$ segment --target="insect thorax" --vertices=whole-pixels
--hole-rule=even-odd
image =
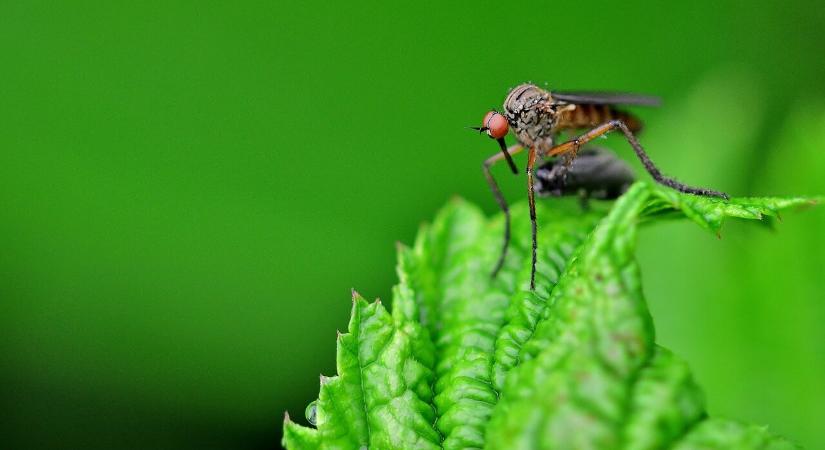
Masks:
[[[552,104],[552,99],[549,92],[531,84],[522,84],[513,89],[508,95],[504,103],[504,114],[520,144],[526,147],[536,146],[540,154],[550,149],[553,145],[557,116]]]

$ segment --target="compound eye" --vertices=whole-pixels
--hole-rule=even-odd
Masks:
[[[488,136],[494,139],[499,139],[504,137],[508,133],[509,127],[507,119],[496,111],[490,111],[485,116],[483,122],[484,129],[486,128]]]

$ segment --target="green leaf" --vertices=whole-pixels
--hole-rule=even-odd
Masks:
[[[490,281],[488,268],[492,266],[492,260],[485,256],[484,248],[492,243],[486,229],[486,222],[479,210],[462,201],[455,200],[438,216],[432,226],[422,230],[413,252],[418,276],[411,278],[411,285],[419,294],[418,300],[426,312],[423,320],[428,327],[435,345],[437,355],[434,405],[439,415],[436,426],[444,438],[442,445],[446,448],[479,447],[483,442],[483,430],[498,396],[490,384],[490,369],[495,331],[500,327],[502,312],[507,300],[501,293],[489,289]]]
[[[684,435],[688,430],[706,417],[704,397],[701,390],[694,380],[686,363],[662,347],[656,347],[654,356],[640,372],[638,377],[634,382],[632,399],[623,432],[624,448],[634,450],[664,448]]]
[[[567,202],[558,209],[541,209],[540,220],[549,225],[542,229],[542,237],[552,244],[542,248],[543,254],[538,267],[540,289],[535,293],[524,290],[529,284],[529,268],[519,263],[529,256],[529,223],[525,205],[520,205],[513,210],[513,238],[505,265],[493,281],[489,275],[499,253],[488,250],[501,247],[503,224],[501,218],[489,224],[477,208],[457,199],[440,213],[431,227],[422,229],[414,250],[417,271],[410,282],[420,294],[417,301],[428,311],[423,320],[429,327],[437,350],[436,380],[434,405],[439,415],[437,426],[444,437],[443,448],[482,447],[487,422],[497,401],[502,375],[513,363],[506,356],[518,342],[516,335],[521,324],[510,320],[517,317],[523,303],[539,296],[546,298],[569,256],[602,214],[596,210],[581,215],[577,205]]]
[[[503,388],[505,377],[509,370],[519,364],[521,347],[532,337],[536,326],[545,309],[549,296],[576,250],[606,212],[600,205],[583,212],[569,201],[552,208],[539,208],[538,221],[542,224],[540,228],[540,244],[538,249],[537,280],[537,290],[534,292],[524,289],[529,282],[530,270],[529,265],[518,263],[529,259],[530,237],[529,215],[525,203],[513,209],[513,226],[514,232],[512,253],[518,252],[518,259],[510,255],[509,264],[516,263],[517,277],[519,289],[512,289],[504,323],[497,335],[495,346],[495,356],[492,369],[494,387],[499,391]]]
[[[288,448],[363,448],[380,449],[477,448],[500,449],[565,448],[631,449],[686,448],[781,448],[788,443],[767,433],[764,428],[707,418],[702,394],[685,363],[655,344],[655,330],[642,291],[640,269],[634,257],[638,224],[681,215],[716,233],[726,217],[754,219],[777,216],[781,210],[814,202],[811,198],[741,198],[728,201],[692,196],[639,182],[613,204],[595,203],[586,211],[569,198],[539,203],[539,260],[536,292],[529,291],[529,224],[524,203],[513,207],[513,238],[505,264],[497,278],[489,277],[501,247],[503,217],[488,220],[477,208],[461,200],[453,200],[437,216],[432,225],[422,227],[412,248],[399,246],[397,271],[400,283],[394,288],[392,315],[378,302],[369,303],[355,294],[349,333],[338,337],[338,377],[323,378],[316,411],[317,430],[285,420],[284,443]]]
[[[329,378],[322,377],[320,394],[317,404],[317,430],[302,427],[290,421],[285,421],[284,443],[289,448],[304,448],[341,449],[366,447],[373,448],[413,448],[429,449],[440,448],[440,436],[432,427],[435,417],[430,404],[432,395],[430,387],[433,377],[431,366],[433,362],[432,351],[425,333],[413,323],[406,320],[395,321],[378,300],[370,304],[357,293],[353,293],[353,308],[347,334],[339,334],[337,363],[339,376]]]
[[[823,197],[784,197],[734,198],[729,200],[691,195],[686,195],[665,187],[656,185],[652,188],[657,201],[650,202],[646,208],[645,215],[650,216],[662,216],[672,213],[678,213],[690,219],[704,228],[718,234],[726,217],[761,220],[767,217],[780,218],[779,211],[796,207],[815,205],[822,201]]]
[[[686,436],[683,440],[673,447],[674,450],[697,450],[716,449],[739,450],[755,449],[766,450],[790,450],[802,448],[782,438],[768,432],[767,427],[743,424],[738,422],[722,419],[708,419],[701,423]]]
[[[488,427],[487,448],[620,448],[621,430],[631,396],[632,381],[654,352],[652,322],[643,302],[633,252],[637,218],[651,193],[645,184],[636,184],[624,195],[583,245],[577,257],[569,264],[549,301],[549,306],[523,350],[531,359],[519,365],[508,376],[499,405]]]

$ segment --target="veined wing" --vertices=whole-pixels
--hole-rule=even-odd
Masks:
[[[658,97],[628,93],[608,92],[584,92],[580,91],[576,92],[570,91],[565,92],[550,92],[553,99],[576,104],[592,104],[625,105],[660,106],[662,100]]]

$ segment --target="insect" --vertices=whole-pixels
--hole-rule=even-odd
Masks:
[[[635,179],[634,173],[628,164],[607,149],[599,148],[587,148],[580,151],[577,157],[569,166],[560,158],[549,160],[535,169],[534,191],[538,197],[575,195],[580,196],[585,207],[587,200],[592,198],[607,200],[616,199],[628,189]]]
[[[530,289],[535,290],[537,231],[535,207],[537,176],[541,193],[555,192],[559,195],[566,193],[576,184],[591,184],[602,188],[606,187],[608,178],[593,165],[586,176],[584,166],[579,170],[571,170],[582,146],[595,139],[618,129],[622,133],[647,171],[656,182],[681,192],[697,195],[729,198],[725,193],[705,188],[689,186],[664,175],[651,160],[635,136],[642,128],[642,121],[633,114],[617,109],[622,105],[658,106],[659,98],[634,94],[591,92],[551,92],[526,82],[510,91],[503,104],[503,112],[490,111],[484,116],[481,127],[471,127],[497,141],[502,151],[484,160],[483,169],[485,177],[497,202],[505,215],[504,241],[501,253],[492,273],[494,278],[503,265],[510,239],[510,215],[508,205],[490,170],[494,163],[505,159],[514,175],[519,173],[512,156],[526,149],[528,153],[526,170],[528,202],[531,222],[532,249]],[[512,128],[518,143],[507,148],[504,138]],[[582,134],[560,142],[561,133],[587,130]],[[545,165],[536,170],[536,162],[557,158],[549,167]],[[612,168],[618,167],[613,159]]]

